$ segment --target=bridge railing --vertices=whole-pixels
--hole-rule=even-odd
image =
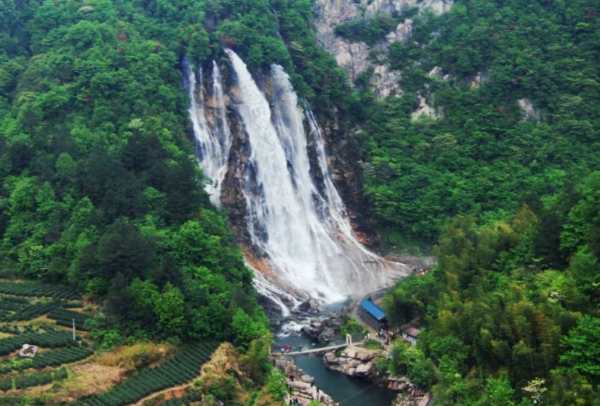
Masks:
[[[307,351],[321,349],[326,349],[329,347],[334,347],[348,343],[346,337],[341,338],[343,339],[336,340],[326,343],[320,343],[307,346],[302,346],[302,351]],[[354,343],[362,341],[366,335],[363,333],[355,333],[351,335],[352,342]],[[285,344],[280,343],[279,345],[275,345],[271,348],[273,353],[280,353],[282,348]],[[298,352],[300,349],[297,345],[288,352]]]

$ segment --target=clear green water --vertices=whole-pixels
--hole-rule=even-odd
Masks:
[[[337,402],[342,406],[390,406],[395,397],[394,393],[387,390],[372,383],[351,378],[344,374],[327,369],[320,355],[310,354],[293,356],[295,363],[299,367],[307,374],[315,377],[315,385],[331,396]],[[297,351],[299,346],[302,345],[304,349],[310,348],[309,340],[304,337],[291,336],[279,338],[274,348],[277,349],[284,345],[289,345],[293,347],[293,351]]]

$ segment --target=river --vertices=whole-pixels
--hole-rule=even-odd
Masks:
[[[302,369],[305,373],[315,378],[315,385],[333,398],[338,403],[342,406],[390,406],[396,395],[395,393],[370,382],[357,379],[353,379],[346,375],[326,368],[321,355],[317,354],[294,355],[293,357],[296,365]],[[277,335],[274,351],[278,351],[282,346],[287,345],[291,346],[295,352],[300,346],[305,349],[311,349],[311,342],[307,337],[293,334],[289,335]],[[328,305],[324,312],[325,314],[337,310],[348,303]]]

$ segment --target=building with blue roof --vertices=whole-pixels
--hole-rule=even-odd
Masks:
[[[359,305],[358,312],[362,319],[364,319],[367,323],[378,331],[381,329],[387,329],[387,324],[386,313],[377,305],[370,300],[362,300]]]

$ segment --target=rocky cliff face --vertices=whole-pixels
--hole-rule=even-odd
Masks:
[[[372,67],[374,71],[371,81],[380,97],[401,94],[402,90],[398,86],[399,73],[391,70],[386,63],[369,59],[372,51],[382,56],[386,56],[389,45],[398,41],[407,41],[412,32],[412,19],[407,19],[401,23],[381,41],[372,47],[362,42],[353,42],[337,36],[334,31],[335,27],[346,22],[366,17],[371,17],[381,14],[401,13],[412,7],[418,7],[422,10],[429,9],[436,15],[440,15],[448,11],[454,5],[454,0],[315,0],[315,27],[317,31],[319,41],[336,59],[339,65],[347,70],[352,81],[361,73]]]
[[[317,400],[325,406],[340,406],[330,396],[315,386],[315,381],[314,377],[305,374],[303,370],[298,367],[294,362],[293,358],[289,357],[281,357],[273,361],[274,365],[284,373],[286,377],[286,382],[289,392],[286,396],[286,404],[292,404],[307,405],[313,400]]]

